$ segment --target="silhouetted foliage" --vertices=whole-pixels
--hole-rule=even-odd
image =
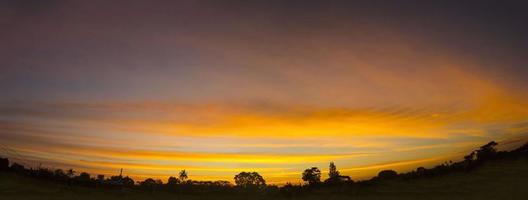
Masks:
[[[75,171],[72,169],[70,169],[66,171],[66,175],[71,178],[73,178],[75,175]]]
[[[54,172],[49,169],[45,168],[39,167],[36,172],[37,172],[36,176],[43,179],[52,179],[54,176]]]
[[[279,189],[281,190],[279,190],[282,195],[290,198],[296,194],[296,189],[298,188],[294,186],[289,182],[284,185],[284,186]]]
[[[106,180],[106,183],[113,186],[122,186],[123,184],[123,179],[122,181],[123,177],[121,176],[111,176],[110,178]]]
[[[96,179],[98,185],[104,184],[105,180],[104,177],[106,176],[102,175],[97,175],[97,181]]]
[[[63,181],[69,180],[67,179],[69,178],[62,169],[56,169],[54,172],[54,176],[56,180]]]
[[[476,154],[477,160],[482,161],[487,160],[491,158],[497,154],[495,147],[495,146],[499,144],[494,141],[492,141],[485,145],[481,146],[479,150],[478,149]]]
[[[399,174],[393,170],[384,170],[379,172],[378,176],[369,180],[354,182],[347,176],[341,175],[332,161],[329,166],[329,178],[322,183],[320,182],[321,172],[316,166],[305,170],[302,175],[302,179],[310,184],[308,185],[293,185],[289,183],[281,187],[273,186],[267,186],[264,178],[256,172],[242,172],[235,176],[236,187],[227,181],[197,181],[189,180],[185,170],[180,171],[179,178],[174,177],[170,177],[165,185],[161,180],[156,180],[149,178],[136,184],[132,179],[127,176],[123,178],[122,174],[105,179],[103,175],[98,175],[96,179],[92,178],[87,172],[80,172],[76,177],[76,172],[72,169],[65,171],[61,169],[50,169],[39,166],[38,168],[26,168],[18,163],[14,163],[7,169],[14,173],[46,180],[50,180],[63,183],[70,185],[76,185],[90,187],[143,189],[149,191],[164,190],[188,194],[211,194],[215,193],[222,194],[241,192],[262,195],[281,195],[294,198],[310,192],[336,192],[353,194],[358,190],[374,186],[380,182],[387,180],[398,180],[409,181],[413,179],[437,176],[454,172],[467,172],[491,160],[506,159],[511,158],[528,157],[528,143],[518,148],[508,152],[495,150],[496,142],[491,142],[465,156],[463,161],[457,162],[448,161],[429,169],[423,167],[419,167],[413,171]],[[1,163],[4,168],[6,163]],[[4,159],[0,159],[0,162],[4,162]]]
[[[324,181],[325,184],[330,185],[337,185],[347,183],[353,183],[353,180],[349,177],[351,176],[345,176],[339,175],[337,176],[336,176],[329,178]]]
[[[186,170],[181,170],[179,173],[179,178],[181,182],[185,182],[188,178],[188,176]]]
[[[470,163],[475,160],[476,160],[475,154],[476,155],[475,151],[472,151],[471,153],[465,156],[464,157],[464,161],[468,162],[469,163]]]
[[[140,187],[144,188],[145,189],[152,190],[156,188],[160,185],[161,185],[161,183],[151,178],[149,178],[141,182],[139,182]]]
[[[385,180],[397,178],[398,176],[397,172],[393,170],[384,170],[379,172],[377,177],[380,179],[384,179]]]
[[[321,174],[320,170],[316,167],[312,167],[305,170],[302,174],[302,180],[309,183],[311,185],[313,185],[322,182],[320,181],[321,175]]]
[[[9,169],[9,162],[8,158],[0,158],[0,171],[5,171]]]
[[[472,151],[471,153],[465,156],[464,157],[463,165],[465,170],[468,171],[472,169],[474,165],[474,163],[476,159],[476,151]]]
[[[335,166],[334,162],[330,162],[329,167],[329,178],[324,181],[325,184],[334,186],[339,185],[346,183],[353,183],[352,179],[348,176],[344,176],[340,175],[340,173],[337,169],[336,164]]]
[[[332,178],[340,176],[340,174],[335,165],[334,162],[330,162],[329,167],[329,178]]]
[[[477,166],[488,160],[493,158],[496,157],[497,153],[495,146],[499,144],[494,141],[492,141],[482,146],[477,150],[473,151],[469,154],[465,156],[464,157],[464,161],[461,162],[463,163],[454,163],[452,167],[460,168],[461,167],[467,171],[469,171],[473,169]],[[501,154],[502,154],[506,152],[501,152]]]
[[[91,186],[96,183],[91,179],[89,174],[85,172],[81,172],[78,176],[75,176],[72,180],[76,185]]]
[[[87,173],[86,172],[82,172],[81,174],[80,172],[80,175],[76,177],[77,180],[82,181],[86,181],[86,182],[90,181],[90,175]]]
[[[512,154],[516,156],[520,156],[524,155],[528,157],[528,143],[525,144],[518,148],[509,152],[509,154]]]
[[[17,163],[13,163],[10,168],[13,171],[20,173],[24,173],[26,172],[24,166]]]
[[[425,175],[427,170],[425,169],[427,168],[422,167],[418,167],[416,170],[416,174],[419,176],[423,176]]]
[[[168,178],[167,185],[172,186],[174,186],[180,183],[180,180],[177,178],[172,176]]]
[[[241,187],[244,188],[254,188],[252,187],[260,188],[266,185],[264,178],[256,172],[242,172],[240,173],[234,177],[235,183],[236,185]]]
[[[125,176],[122,180],[122,182],[123,186],[128,187],[133,186],[135,182],[134,181],[133,179],[127,176]]]

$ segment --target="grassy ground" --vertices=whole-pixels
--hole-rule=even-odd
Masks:
[[[433,200],[438,199],[459,200],[474,199],[509,199],[513,200],[528,199],[528,160],[524,159],[517,160],[502,160],[489,163],[470,173],[455,173],[439,177],[418,179],[411,181],[388,181],[374,187],[363,188],[352,195],[324,194],[315,194],[292,198],[295,199],[419,199]],[[4,200],[19,199],[29,200],[36,199],[42,200],[51,199],[63,200],[112,199],[128,200],[145,199],[214,199],[218,200],[225,199],[263,199],[266,197],[244,196],[224,196],[220,195],[210,196],[203,195],[195,196],[183,196],[165,192],[156,192],[152,193],[141,191],[130,191],[99,189],[66,186],[19,176],[11,173],[0,173],[0,199]]]

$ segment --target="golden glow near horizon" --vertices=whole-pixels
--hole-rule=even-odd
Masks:
[[[351,107],[276,104],[262,102],[252,103],[194,103],[154,102],[71,102],[29,103],[22,105],[5,105],[3,113],[11,115],[0,124],[3,131],[1,135],[3,144],[16,151],[15,158],[22,158],[31,165],[42,163],[48,167],[73,168],[95,174],[115,174],[121,167],[129,175],[139,180],[149,177],[165,179],[183,169],[189,171],[191,178],[197,180],[230,180],[239,171],[259,171],[269,183],[300,182],[300,174],[306,167],[317,166],[325,171],[330,160],[336,162],[341,172],[357,179],[367,178],[384,169],[410,170],[420,166],[429,166],[449,160],[460,159],[463,154],[490,140],[512,140],[524,137],[527,127],[525,122],[528,111],[526,98],[477,77],[457,71],[456,76],[450,71],[451,82],[473,87],[472,92],[458,97],[460,104],[416,105],[412,107],[401,106]]]

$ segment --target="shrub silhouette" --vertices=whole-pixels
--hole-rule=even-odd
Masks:
[[[152,190],[155,188],[156,188],[157,184],[156,180],[152,179],[153,178],[149,178],[139,183],[140,186],[145,189]]]
[[[419,167],[416,169],[416,173],[418,176],[422,176],[426,175],[426,173],[427,169],[423,167]]]
[[[127,176],[126,175],[123,179],[122,177],[122,184],[123,186],[128,187],[134,186],[134,182],[135,183],[133,179]]]
[[[9,160],[6,158],[0,158],[0,171],[7,171],[9,168]]]
[[[380,179],[385,180],[397,178],[398,176],[397,172],[393,170],[383,170],[379,172],[377,177]]]
[[[302,180],[307,182],[311,185],[312,185],[316,184],[320,182],[321,174],[320,170],[316,167],[312,167],[305,170],[302,174]]]
[[[334,162],[330,162],[329,167],[329,178],[332,178],[340,176],[340,174],[335,165]]]
[[[89,174],[85,172],[82,172],[78,175],[80,176],[76,176],[73,178],[73,182],[78,185],[89,186],[95,184],[95,180],[93,180],[90,178],[90,174]]]
[[[179,173],[179,178],[181,182],[185,182],[188,178],[188,176],[186,170],[181,170]]]
[[[26,171],[26,170],[23,165],[21,165],[17,163],[13,163],[10,168],[13,171],[19,173],[25,173]]]
[[[495,146],[499,144],[494,141],[492,141],[485,145],[481,146],[479,150],[475,151],[477,152],[476,154],[477,160],[482,161],[487,160],[491,158],[497,154],[495,147]]]
[[[36,172],[37,172],[36,176],[43,179],[52,179],[54,176],[54,172],[49,169],[45,168],[39,167]]]
[[[334,162],[330,162],[329,167],[329,178],[324,181],[325,184],[330,185],[336,185],[346,183],[351,183],[353,182],[351,178],[348,176],[344,176],[340,175],[340,173],[337,169],[336,164],[335,166]]]
[[[66,175],[71,178],[73,178],[75,175],[75,171],[72,169],[70,169],[66,171]]]
[[[235,182],[238,187],[235,187],[230,183],[226,181],[195,181],[187,180],[187,172],[184,170],[180,171],[179,176],[181,179],[174,177],[170,177],[165,185],[161,180],[156,180],[149,178],[144,181],[135,183],[131,178],[120,175],[111,177],[105,180],[103,175],[98,175],[97,179],[91,178],[88,173],[82,172],[77,176],[75,171],[71,169],[64,171],[60,169],[53,170],[39,166],[38,168],[27,168],[17,163],[13,163],[8,169],[11,173],[15,173],[26,176],[59,182],[70,185],[70,184],[89,187],[104,187],[120,189],[124,188],[143,189],[149,191],[161,189],[189,194],[198,194],[247,192],[262,195],[282,195],[295,198],[309,192],[328,192],[335,191],[356,192],[359,188],[375,186],[379,181],[396,179],[399,180],[410,180],[416,178],[432,177],[454,172],[462,172],[468,169],[472,169],[490,160],[494,160],[508,158],[513,158],[528,157],[528,143],[516,149],[509,151],[497,151],[494,147],[498,144],[493,141],[482,146],[477,150],[464,157],[464,161],[456,162],[449,161],[428,169],[423,167],[418,167],[415,171],[398,174],[392,170],[383,170],[375,177],[369,180],[361,181],[355,183],[347,176],[342,176],[332,161],[329,166],[329,178],[325,180],[324,184],[320,183],[321,173],[317,166],[304,170],[302,179],[310,184],[308,185],[292,185],[291,183],[281,187],[273,186],[267,186],[265,180],[256,172],[242,172],[235,176]],[[3,168],[5,166],[5,159],[0,159]],[[240,191],[236,188],[244,188]],[[181,181],[184,178],[185,182]]]
[[[180,180],[177,178],[172,176],[168,178],[167,185],[172,186],[174,186],[180,183]]]
[[[243,188],[251,188],[253,187],[260,188],[266,185],[265,181],[261,175],[260,175],[256,172],[240,172],[239,174],[234,177],[235,182],[237,186],[239,186]]]
[[[349,177],[351,176],[346,176],[338,175],[340,176],[335,176],[331,178],[329,178],[324,181],[325,184],[332,185],[337,185],[347,183],[351,183],[355,182]]]
[[[476,160],[476,151],[472,151],[471,153],[465,156],[464,157],[464,161],[468,162],[466,163],[470,163],[475,160]]]
[[[102,175],[97,175],[97,179],[96,180],[98,184],[104,184],[105,180],[104,177],[106,176]]]
[[[64,181],[68,180],[69,177],[66,174],[62,169],[56,169],[54,172],[54,176],[56,180],[60,181]]]
[[[78,180],[84,182],[89,182],[90,180],[90,175],[88,173],[84,172],[81,172],[83,173],[79,173],[81,174],[75,178]]]

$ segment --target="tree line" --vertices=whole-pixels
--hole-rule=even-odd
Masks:
[[[263,177],[257,172],[241,172],[234,176],[234,184],[228,181],[198,181],[189,179],[187,170],[181,170],[178,175],[169,177],[165,183],[158,179],[148,178],[142,181],[135,182],[132,178],[122,175],[122,169],[119,175],[107,177],[103,175],[92,176],[84,171],[79,173],[71,169],[65,170],[40,167],[34,168],[28,168],[15,162],[10,165],[8,158],[0,158],[0,170],[65,184],[99,188],[113,188],[152,191],[167,191],[184,194],[207,193],[253,193],[271,195],[298,195],[319,190],[337,189],[342,192],[357,191],[358,188],[371,186],[381,181],[390,180],[409,180],[436,176],[458,171],[468,172],[491,160],[510,158],[528,157],[528,143],[511,151],[497,151],[495,147],[499,144],[492,141],[469,153],[462,161],[456,162],[449,161],[428,169],[420,166],[415,170],[404,173],[398,173],[393,170],[382,170],[372,179],[355,182],[348,176],[343,175],[339,172],[334,162],[330,162],[327,179],[321,181],[321,170],[316,167],[307,168],[301,173],[301,177],[305,184],[295,185],[288,183],[284,186],[268,185]]]

